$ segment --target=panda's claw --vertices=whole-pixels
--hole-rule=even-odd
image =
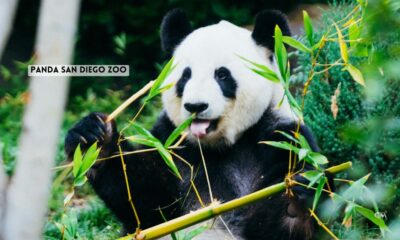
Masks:
[[[85,144],[89,143],[88,142],[83,136],[80,136],[80,140]]]

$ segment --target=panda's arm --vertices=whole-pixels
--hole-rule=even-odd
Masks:
[[[162,218],[157,208],[169,205],[175,201],[177,194],[177,178],[170,173],[162,160],[156,152],[138,154],[124,155],[124,160],[126,164],[126,171],[130,188],[131,197],[140,218],[143,227],[154,225],[162,222]],[[128,198],[127,187],[120,157],[118,156],[100,162],[94,165],[87,175],[89,181],[98,195],[120,220],[128,232],[133,232],[136,227],[136,222],[133,210]],[[74,148],[80,143],[83,150],[87,149],[93,142],[97,141],[102,148],[100,157],[105,158],[117,155],[119,150],[117,144],[119,134],[114,123],[105,123],[106,114],[93,113],[84,118],[69,130],[65,142],[65,149],[68,156],[72,157]],[[163,138],[169,135],[168,132],[173,130],[173,126],[163,114],[159,119],[152,132],[156,137]],[[140,149],[142,147],[133,146],[126,141],[122,141],[120,146],[123,152],[129,152]],[[166,209],[162,211],[169,218],[173,217],[173,210]]]

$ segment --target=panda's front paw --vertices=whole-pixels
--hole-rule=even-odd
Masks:
[[[116,129],[115,121],[106,122],[107,115],[102,113],[92,113],[87,116],[83,118],[69,130],[65,139],[65,152],[70,159],[79,143],[83,152],[86,150],[95,142],[97,142],[98,146],[102,148],[102,152],[112,151],[113,146],[115,146],[118,139],[118,133]]]

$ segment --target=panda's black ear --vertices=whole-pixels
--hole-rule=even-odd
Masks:
[[[186,14],[182,9],[173,9],[168,12],[164,17],[162,21],[160,34],[161,38],[161,45],[164,52],[170,57],[172,54],[175,48],[192,30],[190,23]]]
[[[287,19],[285,15],[281,12],[277,10],[263,10],[257,14],[255,20],[254,29],[252,33],[252,37],[257,44],[267,48],[272,51],[274,51],[274,33],[275,27],[277,24],[280,28],[284,36],[290,36],[290,31]]]

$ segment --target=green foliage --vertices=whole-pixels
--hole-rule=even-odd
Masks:
[[[68,233],[71,238],[67,238],[65,231],[64,232],[64,239],[103,239],[101,240],[113,239],[117,239],[119,235],[118,231],[120,227],[118,222],[113,215],[100,200],[91,198],[87,199],[89,200],[78,199],[73,207],[67,209],[66,214],[57,211],[50,214],[49,220],[46,224],[44,230],[44,239],[49,240],[57,240],[62,239],[62,231],[59,229],[66,225],[70,232]],[[70,235],[76,236],[74,238]]]
[[[15,166],[15,160],[17,153],[18,137],[21,131],[21,118],[25,102],[27,97],[26,93],[20,93],[14,96],[7,94],[2,98],[0,100],[0,153],[2,156],[4,167],[8,175],[11,175]]]
[[[97,147],[97,142],[95,142],[83,155],[79,144],[74,153],[73,162],[73,170],[74,182],[74,186],[81,186],[87,181],[86,174],[93,165],[95,162],[100,152],[100,147],[98,150]]]
[[[389,189],[393,193],[380,196],[374,193],[372,198],[380,199],[381,210],[391,221],[400,211],[398,203],[400,199],[400,174],[398,170],[400,166],[400,127],[399,123],[400,109],[400,77],[398,66],[396,71],[393,67],[399,60],[400,33],[399,29],[400,17],[395,14],[396,8],[391,8],[391,1],[369,1],[365,12],[372,14],[363,22],[356,24],[356,28],[342,28],[346,23],[340,21],[350,14],[355,5],[344,5],[340,4],[325,12],[313,34],[315,40],[322,39],[327,29],[334,28],[332,22],[339,22],[338,27],[342,29],[329,37],[345,38],[350,37],[354,40],[362,36],[366,41],[347,43],[343,41],[335,42],[327,41],[325,46],[321,51],[317,63],[326,64],[333,64],[339,59],[349,63],[344,70],[342,65],[333,66],[325,73],[316,75],[309,87],[305,100],[304,114],[305,122],[313,131],[323,152],[334,165],[341,162],[351,160],[354,164],[354,175],[359,177],[371,171],[371,182],[383,188]],[[298,50],[297,55],[298,64],[291,79],[292,84],[303,85],[307,80],[307,76],[311,69],[309,54]],[[352,220],[354,225],[360,227],[362,222],[357,216],[349,217],[355,212],[369,219],[383,229],[378,220],[374,219],[369,212],[353,204],[347,209],[345,223]],[[364,226],[347,231],[338,229],[334,230],[343,238],[356,239],[348,236],[352,230],[355,236],[364,236],[358,230],[366,232],[375,231]],[[299,99],[302,94],[302,88],[294,89]],[[317,71],[324,71],[327,65],[317,65]],[[309,39],[302,39],[303,45],[310,46]],[[333,112],[334,104],[338,109],[337,117]],[[336,94],[336,105],[331,99]],[[367,49],[370,56],[364,56]],[[354,17],[361,13],[351,13]]]

